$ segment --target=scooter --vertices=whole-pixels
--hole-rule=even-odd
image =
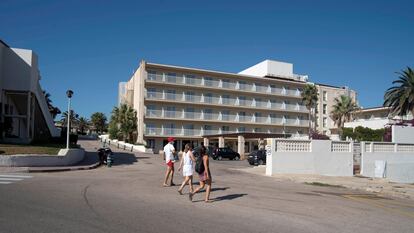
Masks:
[[[109,148],[101,148],[97,150],[99,158],[101,164],[105,164],[109,167],[111,167],[114,161],[113,158],[113,153],[111,149]]]

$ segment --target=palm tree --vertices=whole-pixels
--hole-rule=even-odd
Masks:
[[[390,112],[393,115],[404,116],[410,112],[414,115],[414,74],[413,70],[408,66],[407,69],[396,73],[400,75],[398,80],[393,81],[392,84],[396,85],[387,90],[384,96],[384,106],[392,108]]]
[[[44,90],[41,92],[43,92],[48,108],[49,111],[53,118],[54,119],[55,119],[57,115],[61,113],[60,109],[57,107],[53,106],[52,101],[50,98],[51,95]]]
[[[100,112],[96,112],[91,115],[91,122],[94,127],[96,130],[96,131],[101,133],[102,134],[104,130],[106,125],[107,119],[104,113]]]
[[[118,107],[114,107],[112,113],[110,127],[110,131],[118,135],[113,135],[111,136],[116,136],[120,135],[124,141],[129,141],[129,143],[132,139],[132,135],[137,129],[137,114],[135,110],[128,105],[126,104],[122,104]]]
[[[70,117],[69,128],[72,129],[73,125],[77,125],[79,121],[79,115],[77,114],[72,110],[70,110]],[[61,123],[63,127],[66,127],[68,122],[68,112],[66,111],[62,113],[62,116]]]
[[[78,127],[79,131],[83,134],[86,128],[87,129],[89,125],[89,123],[88,119],[84,117],[80,117],[78,123]]]
[[[351,97],[344,95],[342,95],[338,98],[334,98],[335,104],[333,105],[333,109],[331,112],[331,117],[334,121],[337,126],[340,133],[342,132],[342,128],[344,127],[344,123],[350,121],[352,118],[352,114],[354,111],[359,109],[359,108],[355,102],[353,101]]]
[[[316,86],[312,84],[306,84],[301,94],[302,100],[302,101],[308,110],[309,111],[308,115],[309,123],[309,138],[311,137],[311,133],[312,125],[311,125],[313,117],[312,116],[312,108],[313,110],[318,100],[318,92]]]

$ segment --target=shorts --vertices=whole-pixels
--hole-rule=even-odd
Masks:
[[[168,163],[166,163],[168,167],[172,167],[170,168],[174,169],[174,164],[171,159]]]

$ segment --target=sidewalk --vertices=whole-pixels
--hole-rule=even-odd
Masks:
[[[96,168],[100,165],[98,156],[95,149],[98,145],[98,142],[95,140],[81,140],[78,142],[85,151],[85,158],[79,163],[75,165],[71,166],[66,166],[44,167],[0,167],[0,173],[18,173],[27,172],[31,173],[40,172],[61,172],[66,171],[83,170],[87,170]]]
[[[275,180],[286,181],[291,181],[297,183],[304,183],[324,186],[322,185],[340,186],[351,189],[365,191],[375,193],[379,195],[390,196],[394,197],[410,199],[414,200],[414,184],[407,184],[397,183],[391,182],[385,179],[381,179],[362,177],[358,176],[350,177],[340,177],[304,174],[276,174],[272,176]],[[261,166],[257,167],[254,167],[235,169],[236,170],[242,171],[254,174],[265,176],[265,166]]]

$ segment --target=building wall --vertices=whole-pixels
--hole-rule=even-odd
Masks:
[[[344,88],[327,86],[318,84],[317,87],[319,95],[318,98],[318,103],[316,109],[316,119],[317,127],[316,127],[319,132],[327,135],[331,135],[331,129],[338,129],[334,122],[330,115],[334,105],[335,105],[335,98],[339,98],[342,95],[350,96],[357,104],[357,97],[356,92],[348,88]],[[326,110],[324,113],[324,105],[326,105]],[[324,99],[324,93],[326,93],[326,99]],[[324,119],[326,119],[325,124],[324,123]]]
[[[406,126],[396,125],[392,125],[392,142],[397,143],[409,143],[414,144],[414,126]]]
[[[381,161],[385,162],[384,178],[394,182],[409,183],[414,183],[414,144],[399,145],[394,143],[372,142],[373,143],[364,142],[361,147],[362,151],[361,158],[361,175],[369,177],[375,177],[375,165],[376,161]]]
[[[333,176],[353,176],[353,156],[351,142],[335,142],[328,140],[295,140],[271,139],[271,154],[268,154],[267,161],[272,161],[266,164],[266,175],[287,173],[285,174],[315,174]]]

